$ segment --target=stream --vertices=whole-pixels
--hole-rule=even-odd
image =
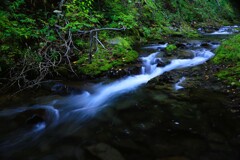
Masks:
[[[71,84],[75,90],[66,95],[60,94],[58,89],[63,86],[59,82],[54,85],[50,94],[30,100],[28,96],[20,100],[21,103],[7,106],[10,102],[2,103],[0,111],[0,159],[19,160],[56,160],[60,159],[93,160],[133,160],[137,159],[152,160],[240,160],[240,116],[226,107],[230,100],[225,94],[212,88],[191,87],[185,84],[191,83],[191,78],[185,73],[195,71],[201,72],[201,66],[214,56],[214,51],[220,44],[220,40],[236,32],[237,26],[225,26],[212,33],[204,33],[203,29],[198,30],[205,38],[198,40],[189,40],[181,44],[175,55],[167,55],[166,50],[168,43],[158,44],[150,44],[142,47],[140,53],[141,66],[137,75],[125,76],[117,80],[108,79],[98,82],[89,81],[82,83]],[[178,75],[164,84],[161,79],[178,71]]]

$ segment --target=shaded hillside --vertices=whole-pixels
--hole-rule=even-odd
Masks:
[[[233,23],[237,17],[231,5],[228,0],[212,0],[208,1],[202,0],[174,0],[170,1],[164,0],[138,0],[133,1],[127,0],[105,0],[101,1],[87,0],[80,1],[72,0],[64,0],[60,1],[54,0],[49,1],[39,0],[4,0],[1,4],[0,16],[1,40],[0,50],[1,54],[0,61],[0,76],[3,77],[0,84],[4,84],[10,82],[7,86],[18,86],[19,88],[32,87],[38,85],[47,77],[51,78],[61,76],[67,78],[80,77],[83,75],[98,76],[110,69],[128,63],[135,61],[138,56],[136,52],[132,50],[132,45],[137,42],[145,42],[149,40],[161,39],[166,36],[171,35],[188,36],[186,37],[197,36],[195,28],[206,25],[219,25]]]

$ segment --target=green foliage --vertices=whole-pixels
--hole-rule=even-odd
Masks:
[[[173,50],[177,49],[176,45],[172,44],[170,44],[166,47],[166,51],[169,52],[173,51]]]
[[[218,77],[223,80],[227,82],[228,84],[238,86],[240,87],[240,63],[238,63],[232,67],[230,67],[220,71],[220,72],[217,73],[217,77]]]
[[[108,42],[109,43],[111,44],[120,46],[127,49],[131,49],[131,45],[133,45],[133,42],[130,38],[126,37],[125,38],[119,37],[114,37],[116,38],[109,39]]]
[[[85,54],[79,58],[80,59],[76,62],[76,66],[77,66],[79,71],[84,74],[86,75],[95,76],[105,72],[114,67],[118,67],[123,65],[126,63],[130,63],[134,61],[138,58],[138,54],[137,52],[132,50],[131,45],[131,40],[128,38],[115,37],[117,38],[109,39],[108,41],[109,43],[107,47],[109,49],[105,49],[99,48],[97,52],[93,55],[92,61],[93,62],[89,63],[87,55]]]
[[[20,8],[21,5],[23,5],[25,0],[15,0],[17,1],[13,1],[11,4],[10,2],[9,9],[13,12]]]
[[[191,26],[192,22],[198,22],[216,23],[226,20],[232,20],[236,17],[228,0],[219,0],[221,6],[218,6],[215,0],[190,0],[137,0],[104,0],[100,1],[88,0],[65,0],[63,6],[59,7],[59,1],[49,1],[43,0],[39,1],[15,0],[4,0],[3,4],[0,8],[0,50],[1,54],[0,61],[0,72],[6,72],[16,64],[23,62],[33,63],[34,65],[41,64],[47,61],[54,62],[54,68],[60,58],[64,64],[74,62],[82,74],[98,75],[113,67],[121,66],[125,63],[129,63],[135,60],[138,56],[136,52],[132,50],[133,40],[147,40],[160,39],[165,36],[174,34],[185,35],[190,38],[197,35]],[[126,31],[113,31],[105,30],[98,33],[98,38],[106,48],[104,50],[99,44],[97,52],[94,55],[92,63],[88,64],[89,40],[89,35],[78,31],[88,31],[93,29],[108,28],[110,27],[119,28],[125,27]],[[166,49],[170,51],[176,49],[172,44]],[[133,37],[131,38],[121,38],[123,37]]]
[[[120,0],[114,0],[116,1],[109,0],[105,0],[104,10],[106,10],[106,14],[104,16],[107,21],[106,22],[110,24],[106,24],[110,27],[120,28],[124,26],[125,27],[128,29],[132,29],[138,26],[137,25],[136,16],[137,12],[133,2],[129,1],[127,1],[124,3]]]
[[[188,25],[187,23],[183,22],[181,25],[179,34],[181,34],[186,37],[198,37],[199,35],[196,30],[195,30]]]
[[[234,11],[228,0],[218,0],[219,4],[214,0],[208,0],[210,1],[202,0],[196,0],[192,1],[186,0],[174,0],[170,2],[165,2],[165,4],[168,4],[168,12],[173,13],[177,13],[172,16],[171,15],[171,20],[176,21],[183,21],[190,22],[195,21],[199,22],[208,21],[222,21],[222,16],[226,19],[233,19],[235,15],[234,16]]]
[[[213,62],[217,64],[224,64],[227,66],[226,69],[219,71],[219,73],[217,73],[217,76],[222,79],[227,81],[228,83],[240,86],[240,61],[240,35],[236,35],[236,36],[224,41],[220,47],[216,50],[216,55],[213,59]]]
[[[92,6],[93,0],[85,0],[81,1],[77,0],[72,0],[74,1],[67,1],[67,3],[65,5],[65,17],[68,21],[67,25],[64,28],[64,30],[70,29],[71,31],[75,32],[79,30],[85,30],[89,28],[92,28],[97,26],[102,17],[102,15],[100,14],[95,13],[97,12],[92,11]]]
[[[218,63],[217,64],[224,62],[236,63],[240,61],[240,35],[237,35],[223,42],[219,48],[217,48],[216,53],[217,53],[215,57],[213,59],[214,63]]]

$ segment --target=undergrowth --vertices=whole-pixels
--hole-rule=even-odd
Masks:
[[[216,75],[221,79],[226,81],[229,84],[233,85],[240,86],[240,35],[236,35],[236,36],[224,41],[220,47],[216,50],[216,55],[213,59],[213,62],[216,64],[223,64],[226,66],[225,69],[220,70]]]

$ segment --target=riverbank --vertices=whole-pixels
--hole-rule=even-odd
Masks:
[[[229,61],[225,61],[226,58],[222,55],[230,50],[228,48],[234,51],[235,50],[228,41],[235,41],[230,39],[231,34],[238,33],[238,26],[234,26],[220,27],[204,27],[198,29],[198,38],[192,38],[180,37],[171,35],[154,44],[147,44],[147,47],[139,45],[135,47],[136,51],[134,51],[129,43],[125,39],[119,38],[115,39],[111,41],[118,49],[111,52],[114,54],[119,54],[120,50],[127,50],[134,53],[134,57],[130,54],[127,56],[131,58],[129,61],[127,57],[120,58],[122,62],[118,62],[119,56],[116,61],[113,54],[112,57],[106,57],[108,53],[102,50],[94,56],[98,57],[99,55],[106,66],[102,66],[103,70],[97,66],[99,62],[97,61],[100,58],[96,58],[92,64],[88,64],[90,66],[87,72],[91,72],[91,75],[84,75],[84,74],[76,79],[84,82],[87,80],[98,81],[98,79],[116,79],[125,77],[131,75],[136,75],[140,73],[141,69],[141,60],[134,61],[137,52],[141,55],[146,53],[144,52],[155,52],[163,49],[161,54],[164,62],[159,62],[158,66],[163,66],[168,64],[170,59],[179,58],[187,59],[188,58],[192,58],[193,55],[190,50],[194,48],[198,48],[209,49],[215,52],[219,50],[215,50],[217,47],[222,48],[221,51],[222,53],[215,57],[206,64],[203,65],[205,68],[194,67],[197,69],[192,70],[190,67],[189,71],[172,71],[171,73],[175,78],[173,82],[177,82],[176,77],[180,79],[180,76],[189,75],[191,78],[188,80],[195,79],[191,83],[186,86],[186,88],[191,87],[195,87],[206,88],[224,92],[225,93],[229,93],[229,96],[234,98],[233,102],[234,101],[238,101],[236,98],[239,92],[239,88],[235,82],[230,82],[218,77],[218,73],[229,68],[229,62],[231,59]],[[68,81],[74,81],[74,74],[68,75],[65,69],[62,80],[54,80],[46,81],[46,83],[43,83],[43,88],[47,88],[47,90],[51,92],[51,87],[56,83],[60,82],[60,85],[63,81],[63,83],[60,88],[60,92],[64,94],[69,94],[74,87],[70,89],[69,88],[68,84],[63,84]],[[223,46],[219,47],[221,44],[222,39],[229,39]],[[116,67],[112,66],[112,62],[117,63],[115,64],[124,63]],[[79,61],[73,64],[78,65],[83,63]],[[19,93],[14,91],[10,91],[9,94]],[[219,55],[224,59],[221,63],[221,57],[219,60]],[[109,60],[112,61],[107,63],[104,62]],[[218,60],[218,64],[215,63],[216,59]],[[94,75],[97,73],[102,73],[99,75]],[[224,51],[224,48],[227,48],[228,50]],[[87,59],[85,56],[81,59]],[[231,80],[231,76],[227,78]],[[128,65],[127,62],[132,62]],[[119,55],[124,56],[128,54]],[[206,86],[203,84],[206,83]],[[226,43],[228,46],[226,47]],[[103,62],[99,63],[103,64]]]
[[[206,33],[212,31],[219,25],[224,25],[235,22],[238,16],[231,1],[227,0],[217,1],[206,1],[204,0],[192,1],[179,0],[175,1],[168,1],[164,0],[154,1],[149,0],[136,2],[130,1],[120,1],[114,2],[109,0],[99,1],[87,0],[83,2],[75,1],[66,1],[60,3],[54,1],[47,3],[39,1],[29,3],[19,0],[14,0],[14,2],[4,1],[0,7],[1,11],[0,27],[2,28],[0,50],[3,56],[0,57],[0,88],[22,89],[29,88],[34,88],[42,84],[43,81],[50,79],[80,79],[84,78],[89,79],[101,76],[111,69],[117,69],[136,60],[138,54],[132,49],[133,44],[139,42],[142,44],[154,40],[164,41],[169,35],[173,37],[191,37],[198,36],[197,32],[194,28],[207,25],[212,27],[203,28]]]
[[[234,28],[238,26],[228,26],[226,27],[220,27],[220,29],[214,29],[211,27],[207,27],[204,29],[198,29],[204,37],[201,38],[204,38],[200,41],[193,40],[193,44],[187,42],[183,43],[178,43],[178,41],[174,43],[176,46],[184,48],[189,47],[195,45],[203,48],[210,49],[214,51],[215,55],[211,60],[204,64],[200,66],[180,71],[176,71],[166,74],[167,78],[159,78],[165,80],[170,78],[171,82],[177,82],[183,77],[187,77],[182,84],[184,88],[188,89],[195,88],[199,88],[221,92],[231,99],[228,104],[225,105],[229,108],[240,108],[240,98],[239,75],[239,66],[238,62],[239,56],[239,42],[238,44],[239,35],[237,34],[234,35],[230,28],[232,28],[237,32]],[[178,57],[188,58],[189,54],[179,52]],[[234,110],[235,112],[239,112],[239,110]]]

